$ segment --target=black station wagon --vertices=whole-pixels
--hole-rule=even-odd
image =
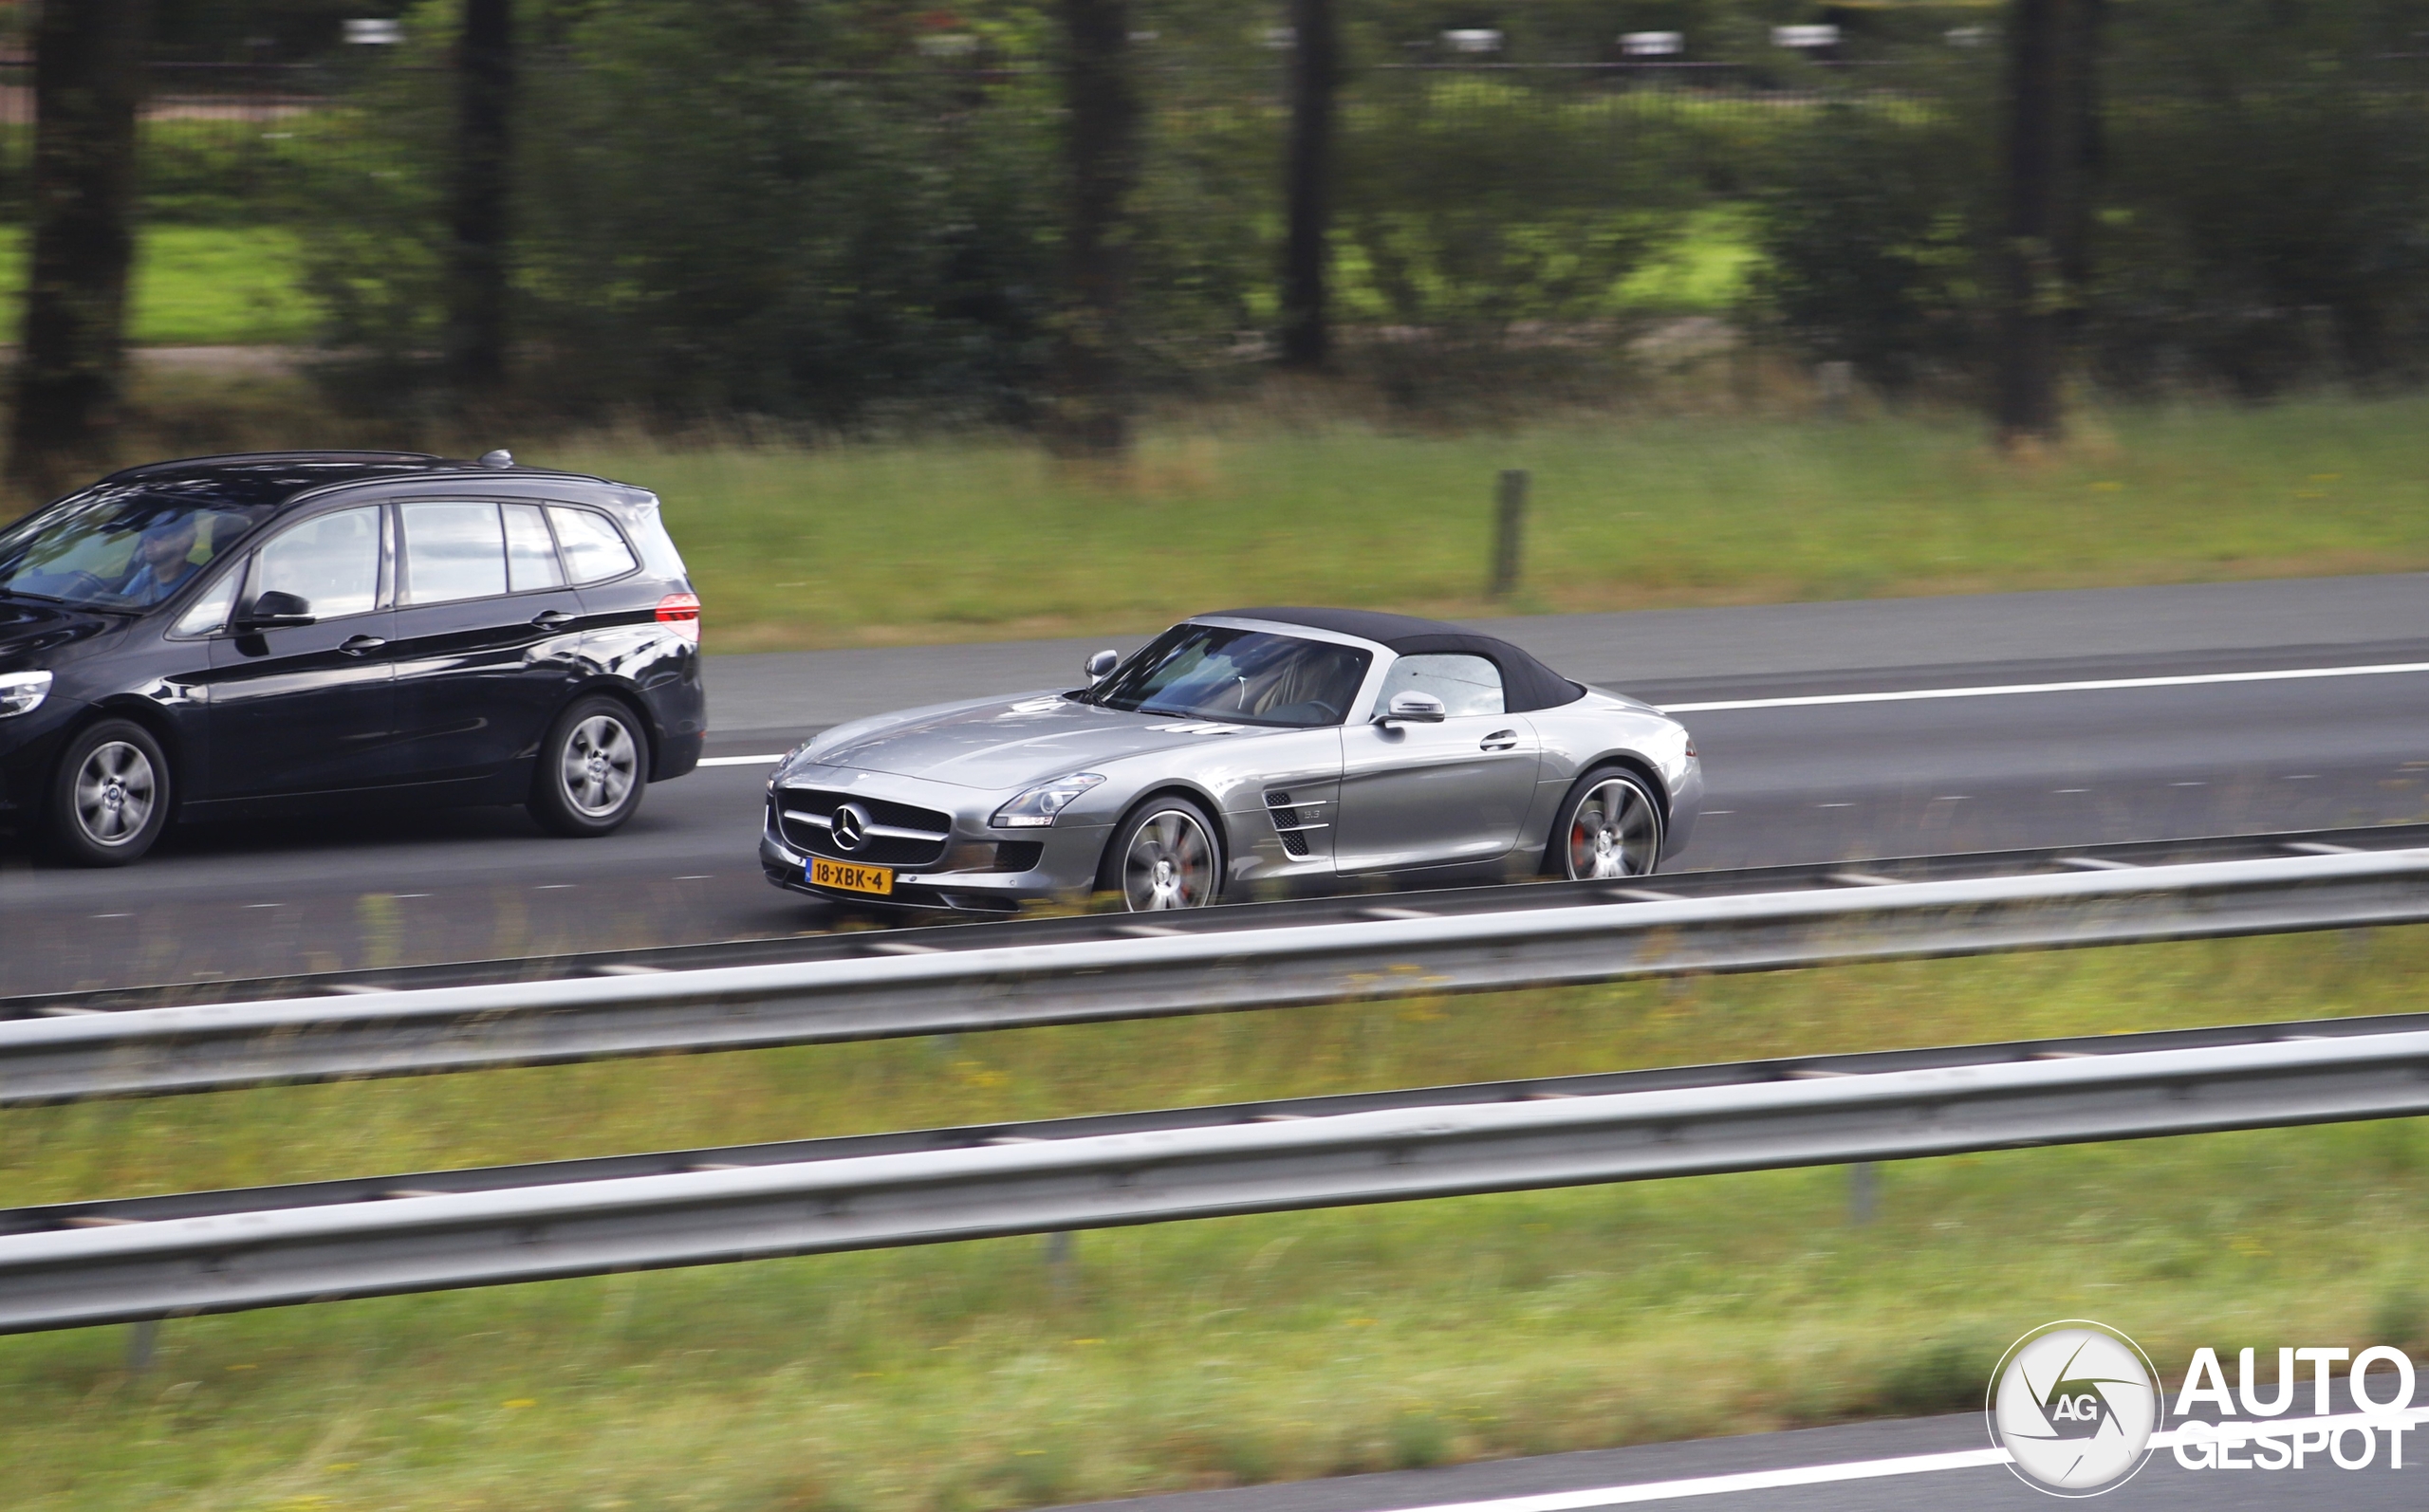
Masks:
[[[63,861],[107,866],[139,858],[172,821],[387,804],[526,804],[542,826],[569,837],[610,833],[637,811],[645,783],[681,776],[696,765],[706,729],[698,602],[649,491],[593,477],[516,466],[500,451],[473,463],[402,452],[291,452],[204,457],[123,470],[0,529],[0,814]]]

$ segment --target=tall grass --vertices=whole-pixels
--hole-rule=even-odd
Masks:
[[[1520,611],[1574,611],[2417,569],[2429,564],[2429,484],[2417,456],[2429,399],[2318,400],[2259,410],[2205,405],[2093,412],[2067,448],[2023,462],[1993,453],[1972,415],[1883,415],[1848,422],[1718,415],[1588,415],[1431,435],[1362,420],[1295,417],[1287,395],[1258,413],[1201,414],[1154,429],[1132,464],[1113,471],[1060,466],[1020,439],[955,438],[888,444],[671,447],[638,437],[590,437],[529,450],[530,459],[595,470],[655,488],[707,599],[710,646],[735,650],[1141,630],[1225,603],[1329,602],[1456,615],[1483,613],[1494,474],[1518,466],[1533,479]]]
[[[2429,1148],[2414,1121],[1938,1159],[1888,1167],[1877,1222],[1850,1227],[1841,1171],[1791,1171],[1084,1233],[1064,1263],[1027,1239],[557,1283],[170,1322],[150,1374],[125,1374],[121,1329],[0,1340],[0,1450],[18,1507],[399,1507],[990,1508],[1973,1406],[2001,1345],[2048,1318],[2091,1315],[2134,1333],[2172,1371],[2194,1344],[2414,1342]],[[2416,1007],[2429,931],[2384,931],[1819,971],[240,1094],[0,1114],[0,1202],[77,1196],[1675,1061]]]

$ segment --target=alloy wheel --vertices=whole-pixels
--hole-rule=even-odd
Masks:
[[[140,749],[128,742],[111,741],[94,747],[78,768],[73,785],[76,821],[85,837],[98,846],[113,848],[127,845],[142,835],[151,818],[158,796],[158,777],[150,758]]]
[[[1567,872],[1571,880],[1599,879],[1649,875],[1659,858],[1660,820],[1648,799],[1635,782],[1613,777],[1596,784],[1576,805],[1567,834]]]
[[[1216,850],[1202,822],[1195,816],[1179,809],[1166,809],[1153,815],[1133,834],[1123,858],[1122,884],[1126,906],[1132,913],[1201,907],[1213,899]]]
[[[568,733],[562,750],[561,775],[567,800],[578,812],[594,819],[612,814],[625,800],[636,781],[639,752],[631,732],[622,722],[603,712],[579,721]]]

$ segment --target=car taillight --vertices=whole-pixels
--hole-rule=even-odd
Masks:
[[[696,645],[700,637],[700,602],[695,595],[685,593],[665,595],[656,607],[656,621],[670,627],[673,633]]]

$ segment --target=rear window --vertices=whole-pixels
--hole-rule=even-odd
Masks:
[[[591,510],[563,506],[550,506],[547,509],[570,581],[578,584],[601,581],[633,571],[639,565],[631,549],[617,527],[603,515]]]

